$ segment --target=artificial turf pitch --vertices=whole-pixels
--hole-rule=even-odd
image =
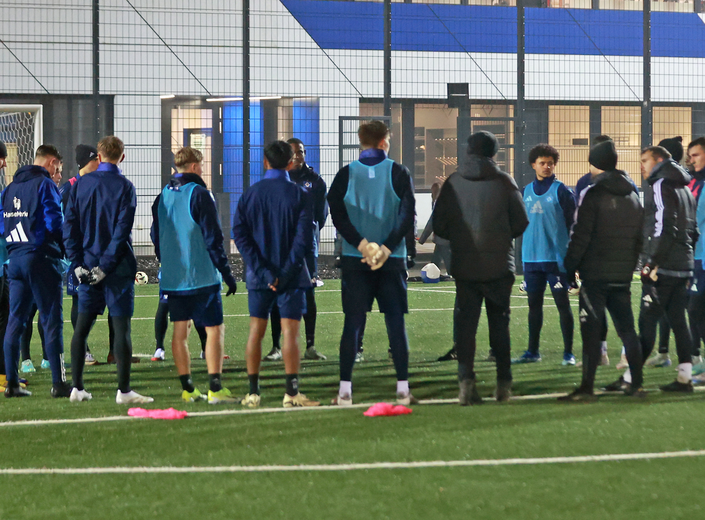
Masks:
[[[558,403],[555,399],[519,400],[462,408],[455,404],[417,405],[411,415],[389,418],[364,418],[362,408],[191,417],[180,421],[127,420],[104,422],[11,425],[13,421],[99,417],[126,415],[127,407],[114,404],[116,381],[114,366],[86,367],[85,387],[94,394],[94,401],[74,404],[50,398],[48,369],[29,376],[32,398],[3,400],[0,405],[0,468],[213,467],[198,473],[167,473],[3,475],[0,519],[65,518],[131,519],[136,518],[427,518],[610,519],[634,515],[646,519],[702,518],[700,457],[468,467],[387,468],[242,472],[243,466],[341,465],[384,462],[456,461],[669,452],[705,449],[702,393],[682,397],[652,392],[643,403],[615,395],[603,396],[596,404]],[[448,282],[436,285],[410,284],[407,326],[411,352],[410,388],[418,399],[457,399],[456,363],[434,361],[450,347],[454,286]],[[157,286],[138,286],[133,329],[134,353],[147,356],[133,368],[133,388],[156,399],[151,407],[200,412],[241,409],[239,405],[182,404],[180,387],[168,348],[166,362],[151,362]],[[338,281],[327,281],[317,292],[318,311],[317,347],[329,360],[302,362],[301,390],[326,405],[337,391],[337,349],[343,322]],[[547,296],[540,363],[513,367],[515,396],[571,391],[579,382],[580,368],[561,366],[562,350],[557,311]],[[382,315],[370,314],[365,337],[365,361],[355,366],[354,401],[369,403],[394,398],[395,383]],[[246,295],[242,292],[224,300],[226,339],[225,385],[241,396],[248,390],[243,358],[248,324]],[[280,407],[284,391],[282,363],[262,363],[262,407]],[[527,300],[515,289],[512,301],[513,356],[519,356],[527,346]],[[621,346],[611,328],[609,338],[611,366],[598,369],[598,384],[614,381]],[[107,322],[98,321],[88,341],[99,361],[107,355]],[[494,390],[494,364],[477,361],[479,388],[484,397]],[[673,367],[646,370],[646,386],[652,389],[675,378]],[[204,361],[193,359],[194,382],[204,391],[208,380]],[[487,355],[487,329],[484,317],[478,335],[478,361]],[[581,359],[577,299],[572,298],[576,319],[575,353]],[[194,359],[201,349],[194,332],[190,343]],[[33,343],[33,363],[40,365],[38,337]],[[633,298],[636,312],[640,286],[634,283]],[[67,323],[64,342],[69,346],[71,327]],[[268,334],[263,349],[271,345]]]

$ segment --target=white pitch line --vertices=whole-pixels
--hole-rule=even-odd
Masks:
[[[278,413],[291,413],[311,411],[327,411],[368,408],[375,403],[359,403],[346,407],[327,405],[315,407],[279,408],[231,409],[196,412],[188,412],[188,417],[205,417],[239,415],[252,415]],[[129,420],[142,420],[144,419],[125,415],[114,416],[94,417],[70,419],[57,419],[10,421],[0,422],[0,427],[57,425],[95,423]],[[527,401],[556,399],[566,393],[547,393],[516,396],[512,396],[510,401]],[[434,399],[420,400],[418,405],[458,404],[458,398],[449,399]],[[595,395],[611,395],[596,390]],[[705,387],[696,387],[694,391],[704,391]],[[487,402],[494,401],[494,398],[482,398]],[[618,393],[611,393],[617,395]]]
[[[254,473],[277,472],[330,472],[385,469],[408,469],[511,466],[557,464],[565,464],[665,459],[701,457],[705,455],[705,450],[689,450],[672,452],[634,453],[576,456],[493,459],[458,460],[446,461],[385,462],[365,463],[333,464],[269,465],[235,466],[196,466],[176,467],[172,466],[152,467],[97,467],[75,468],[0,468],[0,474],[9,475],[46,475],[63,474],[67,475],[98,474],[179,474],[206,473]]]

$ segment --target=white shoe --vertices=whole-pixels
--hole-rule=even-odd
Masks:
[[[141,395],[133,391],[128,392],[124,393],[119,390],[118,389],[116,397],[116,404],[144,404],[153,402],[155,400],[153,398]]]
[[[157,348],[154,353],[154,354],[151,359],[153,361],[164,361],[165,359],[165,350],[161,348]]]
[[[628,362],[626,356],[626,354],[621,354],[620,360],[616,366],[616,368],[620,370],[628,368]]]
[[[91,366],[97,364],[97,361],[92,354],[93,353],[87,352],[85,355],[85,365]]]
[[[701,356],[692,356],[692,364],[695,365],[699,364],[703,362],[703,357]]]
[[[608,366],[610,365],[610,361],[607,353],[602,353],[600,363],[599,361],[599,366]]]
[[[88,392],[84,389],[85,390],[80,390],[74,387],[71,392],[70,397],[70,402],[78,402],[87,401],[92,399],[92,394]]]
[[[412,404],[418,404],[418,401],[410,392],[406,394],[397,393],[396,398],[396,405],[408,406]]]
[[[331,405],[344,407],[348,406],[352,406],[353,402],[350,394],[342,396],[338,394],[331,401]]]
[[[259,408],[261,401],[261,396],[257,394],[248,394],[241,400],[240,404],[249,408]]]
[[[653,356],[645,362],[645,366],[656,367],[669,367],[672,363],[668,353],[658,353]]]

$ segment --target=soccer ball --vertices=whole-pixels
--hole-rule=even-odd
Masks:
[[[135,283],[138,285],[144,285],[148,283],[148,277],[146,273],[142,272],[137,272],[135,276]]]
[[[576,296],[579,295],[581,286],[581,280],[576,278],[576,286],[571,286],[568,290],[568,294],[572,296]]]
[[[440,279],[440,269],[433,263],[429,263],[424,266],[421,271],[421,278],[424,283],[438,283]]]

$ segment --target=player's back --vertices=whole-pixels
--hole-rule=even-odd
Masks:
[[[128,255],[134,264],[134,256],[132,252],[130,235],[133,223],[136,206],[135,190],[133,184],[124,177],[117,166],[109,163],[101,163],[96,171],[82,176],[72,189],[66,218],[74,221],[73,225],[78,225],[81,233],[85,264],[89,267],[97,266],[101,257],[109,248],[114,237],[122,237],[115,253],[119,256]]]

